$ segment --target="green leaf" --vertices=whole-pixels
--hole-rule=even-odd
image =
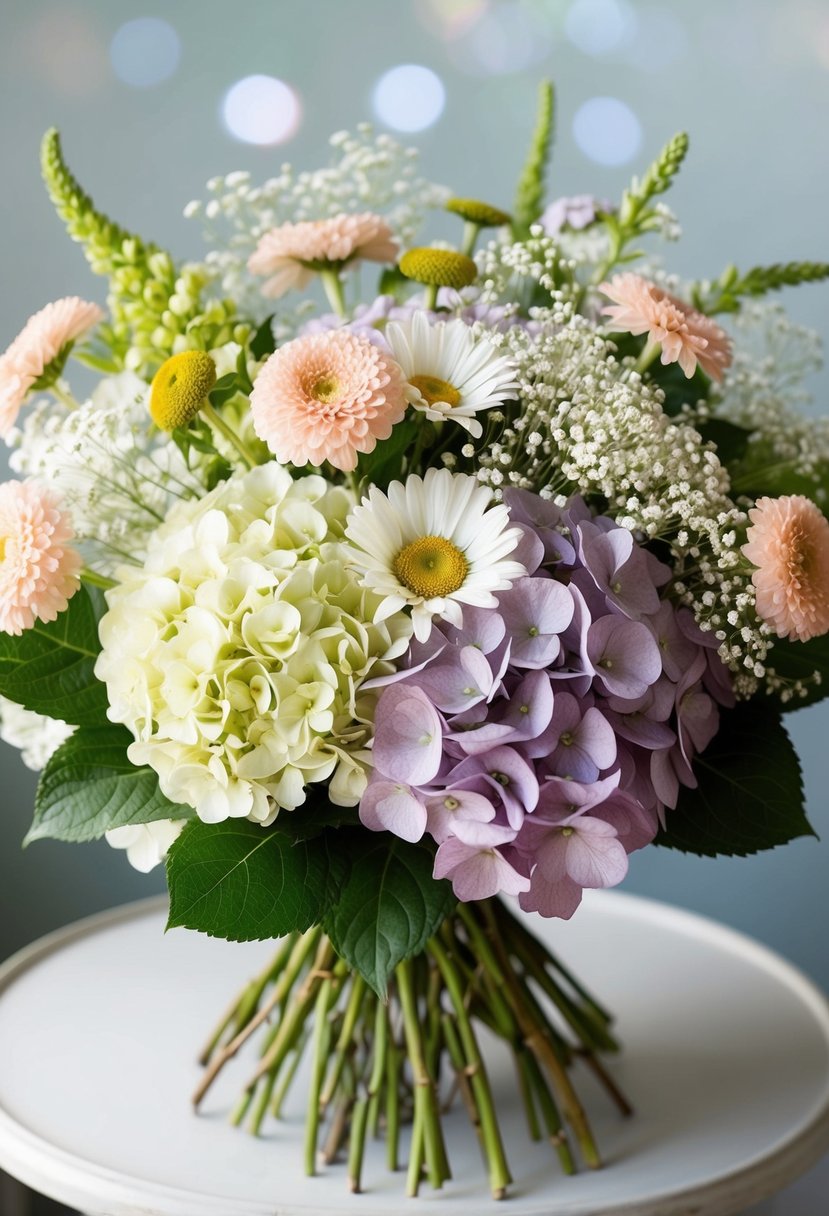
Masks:
[[[815,835],[805,815],[802,782],[798,757],[777,712],[764,705],[749,701],[722,715],[721,728],[706,752],[695,760],[694,770],[700,784],[696,790],[682,789],[677,809],[667,811],[667,829],[656,837],[657,844],[700,855],[713,856],[721,854],[744,856],[775,847],[805,835]]]
[[[249,348],[254,359],[261,361],[274,352],[276,348],[276,344],[272,324],[275,315],[273,313],[264,320],[250,340]]]
[[[36,797],[34,821],[24,843],[44,838],[52,838],[68,841],[86,841],[101,837],[110,828],[159,820],[193,817],[192,808],[171,803],[160,791],[157,774],[149,767],[135,767],[126,756],[132,737],[124,727],[112,724],[105,727],[82,727],[62,745],[49,761],[40,778]]]
[[[420,952],[457,902],[448,881],[433,878],[433,854],[424,846],[409,844],[382,832],[374,844],[366,844],[366,833],[351,833],[352,864],[339,900],[324,919],[324,926],[338,954],[360,973],[381,999],[385,999],[388,979],[398,963]],[[345,844],[345,832],[339,838]]]
[[[233,941],[261,940],[303,930],[320,921],[337,896],[347,864],[339,851],[329,847],[328,833],[309,840],[295,841],[277,825],[266,829],[250,821],[230,819],[214,825],[195,821],[188,825],[171,849],[166,863],[170,900],[169,928],[181,926]]]
[[[553,83],[544,80],[540,85],[536,123],[527,157],[518,182],[513,210],[513,232],[516,239],[522,239],[528,235],[530,228],[539,218],[543,210],[545,186],[544,181],[553,143],[555,111],[555,97]]]
[[[75,725],[106,724],[107,699],[105,687],[94,675],[94,665],[100,650],[97,623],[106,610],[102,592],[83,584],[69,602],[67,609],[53,622],[46,624],[39,621],[17,638],[0,632],[0,694],[32,711]]]
[[[734,265],[728,266],[714,285],[696,284],[692,290],[692,296],[697,306],[710,315],[725,312],[738,312],[744,297],[759,297],[786,287],[821,281],[829,277],[829,263],[807,262],[781,263],[754,267],[741,276]]]
[[[357,476],[360,481],[375,485],[380,489],[385,491],[392,480],[401,476],[404,455],[409,450],[418,430],[418,423],[409,416],[395,426],[390,437],[377,445],[371,453],[360,455],[358,459]]]
[[[718,458],[723,465],[730,468],[743,458],[747,450],[752,431],[724,419],[713,417],[701,423],[697,428],[705,441],[713,442],[716,448]]]
[[[790,685],[799,680],[805,687],[805,696],[795,696],[785,701],[779,701],[779,694],[772,694],[782,712],[790,712],[821,701],[829,695],[829,635],[823,635],[804,642],[775,639],[766,667]],[[815,680],[815,673],[819,673],[819,679]]]

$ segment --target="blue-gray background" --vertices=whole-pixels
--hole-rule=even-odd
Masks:
[[[699,0],[394,0],[146,0],[4,0],[0,17],[0,115],[2,272],[0,350],[32,311],[58,296],[75,293],[102,300],[103,284],[91,278],[79,251],[65,238],[38,181],[37,146],[45,127],[59,124],[73,169],[106,212],[183,256],[200,256],[199,232],[180,213],[210,175],[244,167],[264,178],[287,158],[307,168],[323,163],[328,133],[371,117],[411,125],[435,119],[410,140],[421,148],[426,172],[456,190],[508,205],[530,125],[538,79],[552,75],[559,89],[558,136],[551,183],[553,194],[587,191],[613,198],[677,128],[690,129],[693,151],[670,200],[685,225],[684,241],[669,251],[676,269],[692,278],[717,273],[731,259],[741,266],[794,258],[829,258],[826,132],[829,115],[829,7],[824,0]],[[626,888],[694,908],[757,935],[829,986],[829,952],[826,945],[828,842],[806,840],[750,860],[700,860],[649,850],[635,858]],[[162,889],[160,873],[144,880],[103,844],[81,848],[45,842],[20,852],[36,784],[13,750],[0,743],[0,956],[79,914]],[[222,100],[235,82],[259,73],[288,83],[301,107],[300,116],[240,106],[249,123],[296,130],[281,146],[259,147],[234,140],[222,118]],[[789,721],[804,764],[810,814],[819,833],[829,837],[827,709],[802,710]],[[787,294],[790,311],[829,338],[828,284]],[[809,1178],[757,1212],[814,1213],[827,1185],[826,1173]],[[0,1179],[6,1213],[29,1213],[31,1200]],[[420,65],[435,75],[394,74],[378,96],[378,78],[400,65]],[[827,374],[815,380],[816,409],[827,408]]]
[[[730,0],[729,4],[566,0],[237,0],[231,5],[199,0],[138,4],[121,0],[5,0],[0,41],[0,139],[2,143],[0,349],[35,308],[58,296],[77,293],[102,300],[104,284],[91,276],[77,247],[67,240],[38,181],[38,140],[46,126],[59,124],[71,165],[103,210],[184,256],[200,255],[199,225],[183,220],[181,209],[211,175],[241,167],[270,176],[286,158],[308,168],[325,162],[328,133],[377,116],[376,82],[388,70],[408,63],[429,68],[446,91],[442,114],[410,139],[421,148],[425,172],[459,191],[508,205],[532,120],[537,80],[548,74],[558,83],[559,113],[551,192],[591,192],[613,198],[677,128],[690,130],[693,149],[670,200],[684,224],[683,243],[667,250],[677,270],[690,276],[717,274],[730,259],[741,266],[792,258],[829,258],[826,128],[829,111],[829,5],[801,0]],[[826,940],[828,844],[806,839],[752,860],[699,860],[652,849],[634,858],[627,888],[706,912],[760,937],[829,986]],[[161,873],[144,880],[103,844],[80,847],[45,842],[20,852],[35,783],[13,750],[0,744],[0,957],[52,927],[94,909],[161,889]],[[255,73],[273,76],[292,86],[302,110],[295,134],[279,146],[259,147],[233,139],[222,117],[222,98],[234,83]],[[829,837],[827,710],[800,711],[789,720],[805,767],[809,812],[819,833]],[[417,124],[440,102],[440,84],[422,74],[393,76],[378,104],[390,122]],[[791,311],[829,337],[829,284],[786,294]],[[827,406],[827,375],[814,383],[818,409]],[[273,105],[255,120],[279,124]]]

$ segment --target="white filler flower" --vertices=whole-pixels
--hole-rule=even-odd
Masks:
[[[366,586],[382,598],[374,620],[384,620],[411,605],[415,636],[423,642],[431,631],[433,616],[439,616],[459,626],[462,622],[462,604],[495,607],[494,592],[508,588],[514,580],[527,574],[523,565],[509,558],[522,537],[519,528],[509,527],[509,512],[503,504],[493,505],[492,493],[473,477],[430,468],[423,479],[413,474],[404,483],[392,482],[386,495],[374,487],[348,517],[346,535],[353,545],[348,558]]]
[[[357,805],[363,790],[377,693],[361,689],[364,679],[392,672],[392,660],[407,650],[412,625],[404,614],[373,624],[381,600],[346,569],[342,525],[352,499],[319,476],[292,478],[286,470],[272,462],[224,482],[200,501],[179,504],[154,536],[143,568],[121,572],[125,581],[107,593],[109,610],[100,623],[101,651],[95,672],[107,685],[111,719],[126,724],[135,737],[128,756],[137,765],[148,764],[158,773],[161,789],[170,800],[192,806],[205,822],[241,816],[269,824],[281,808],[292,810],[304,802],[308,783],[332,779],[326,796],[339,805]]]
[[[416,312],[405,322],[390,322],[385,329],[386,340],[409,385],[411,404],[435,422],[451,417],[474,437],[481,437],[482,427],[475,414],[498,405],[515,395],[517,386],[513,361],[501,354],[486,333],[477,331],[459,319],[431,324],[422,312]]]

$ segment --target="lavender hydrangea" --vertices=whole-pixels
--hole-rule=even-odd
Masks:
[[[663,598],[670,570],[612,519],[594,515],[579,497],[562,508],[527,491],[507,490],[504,495],[513,521],[523,530],[522,560],[530,573],[500,595],[495,609],[466,608],[461,627],[442,622],[424,642],[413,642],[403,669],[388,677],[377,707],[372,776],[359,808],[363,825],[414,842],[428,834],[437,845],[434,876],[450,879],[459,900],[483,899],[500,892],[519,896],[522,908],[569,919],[581,901],[583,889],[617,885],[627,873],[628,855],[653,840],[667,808],[675,807],[681,786],[696,786],[692,759],[709,744],[719,725],[719,707],[734,703],[730,676],[716,653],[716,640],[699,629],[690,611]]]

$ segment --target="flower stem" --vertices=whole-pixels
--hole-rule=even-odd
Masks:
[[[361,1176],[368,1119],[369,1099],[364,1096],[356,1100],[352,1111],[348,1166],[349,1188],[352,1193],[359,1194],[361,1190]]]
[[[64,405],[69,411],[74,411],[80,408],[80,404],[71,392],[61,381],[57,380],[50,386],[50,390],[57,401]]]
[[[333,985],[333,977],[327,977],[320,985],[317,993],[312,1051],[312,1078],[309,1086],[305,1125],[305,1174],[312,1177],[316,1172],[316,1155],[321,1103],[320,1094],[324,1078],[330,1038],[330,1026],[328,1022],[328,1014]]]
[[[480,1118],[481,1132],[489,1167],[491,1191],[494,1199],[504,1199],[508,1185],[512,1181],[499,1128],[494,1101],[482,1057],[466,1006],[463,985],[458,973],[438,939],[432,938],[428,948],[438,966],[445,982],[455,1013],[472,1091]]]
[[[82,581],[91,585],[107,590],[115,587],[118,584],[113,580],[88,568],[84,568],[81,574]]]
[[[648,341],[641,352],[634,366],[634,370],[641,375],[646,371],[655,360],[660,353],[662,348],[659,342]]]
[[[481,227],[480,224],[467,220],[464,225],[461,252],[466,256],[471,257],[473,253]]]
[[[238,435],[227,423],[209,401],[205,400],[200,410],[212,427],[222,435],[233,446],[249,469],[257,467],[258,461],[251,451]]]
[[[347,315],[344,294],[343,284],[338,270],[332,268],[320,271],[320,277],[331,308],[340,317],[344,319]]]
[[[430,284],[425,286],[425,293],[424,306],[427,311],[437,311],[438,284]]]

